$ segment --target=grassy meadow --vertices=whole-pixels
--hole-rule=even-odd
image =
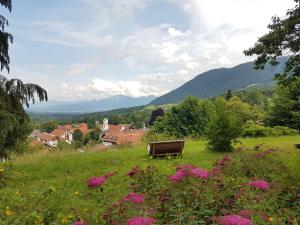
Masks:
[[[6,184],[0,190],[0,225],[29,224],[70,224],[77,218],[85,218],[88,224],[102,224],[101,215],[106,207],[121,198],[129,192],[129,179],[126,175],[131,168],[138,166],[145,168],[149,166],[155,166],[160,182],[166,184],[168,175],[172,174],[176,165],[189,164],[208,169],[212,167],[216,161],[222,158],[225,153],[221,153],[206,151],[206,141],[187,141],[184,150],[183,158],[175,158],[155,159],[149,158],[144,145],[127,148],[114,149],[102,151],[88,151],[84,153],[72,151],[59,151],[47,153],[43,152],[22,155],[5,164],[0,164],[0,168],[5,168],[2,179]],[[296,150],[294,143],[300,143],[300,136],[277,137],[249,139],[241,139],[241,143],[248,149],[252,149],[256,145],[265,143],[261,149],[275,148],[281,151],[274,157],[279,157],[295,176],[300,178],[300,150]],[[90,176],[100,176],[109,172],[118,172],[103,185],[103,190],[90,190],[85,183]],[[51,223],[46,221],[57,221]]]

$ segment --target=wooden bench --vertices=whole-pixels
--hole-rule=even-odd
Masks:
[[[176,140],[172,141],[167,141],[153,142],[152,141],[148,147],[148,152],[150,156],[154,157],[170,155],[173,156],[182,156],[182,151],[184,147],[184,140]]]

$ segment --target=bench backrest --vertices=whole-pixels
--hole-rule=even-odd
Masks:
[[[184,147],[184,140],[176,140],[174,141],[170,141],[152,142],[150,144],[150,149],[149,154],[152,156],[164,155],[171,154],[182,154],[182,151]]]

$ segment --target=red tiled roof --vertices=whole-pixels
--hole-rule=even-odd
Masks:
[[[81,131],[84,135],[88,133],[89,131],[87,123],[79,123],[81,124],[77,124],[76,126],[77,127],[73,129],[73,131],[77,129],[81,130]]]
[[[141,139],[143,135],[144,137],[145,131],[143,130],[127,130],[123,132],[117,132],[119,133],[113,132],[107,132],[102,136],[102,140],[105,142],[108,142],[119,145],[120,144],[127,144],[125,143],[137,144],[141,143]]]
[[[42,141],[52,141],[56,139],[56,137],[54,135],[43,132],[44,133],[40,133],[38,136],[38,138]]]
[[[57,137],[59,137],[63,136],[66,132],[68,130],[62,129],[56,129],[52,131],[51,134]]]
[[[67,125],[59,126],[58,129],[64,129],[70,131],[72,130],[73,126],[69,124],[65,124]]]
[[[119,124],[117,125],[109,124],[108,129],[108,130],[104,132],[121,132],[123,128],[127,130],[127,129],[131,129],[129,128],[133,126],[129,124]]]

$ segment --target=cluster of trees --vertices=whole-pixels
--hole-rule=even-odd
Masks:
[[[193,96],[187,98],[184,102],[174,107],[164,115],[157,118],[146,137],[150,139],[156,138],[157,136],[179,138],[188,137],[193,138],[197,138],[205,136],[214,141],[208,144],[213,148],[216,148],[220,150],[225,150],[224,147],[228,149],[234,139],[238,137],[242,133],[242,129],[247,121],[256,121],[258,124],[265,120],[266,116],[265,112],[261,107],[254,105],[253,106],[245,102],[241,101],[239,97],[235,96],[231,97],[226,101],[222,96],[212,100],[201,100]],[[218,143],[217,147],[212,143]]]
[[[37,84],[26,84],[18,79],[8,79],[2,75],[0,75],[0,122],[1,126],[0,133],[0,158],[6,158],[9,152],[15,149],[17,145],[22,143],[27,137],[30,131],[30,121],[22,105],[29,107],[30,102],[35,102],[36,98],[41,101],[47,100],[47,92]],[[9,24],[7,19],[4,16],[0,15],[0,71],[6,70],[9,74],[10,68],[9,46],[13,41],[13,37],[10,33],[6,32],[6,29]],[[12,0],[1,0],[0,4],[11,12],[12,8]]]
[[[90,143],[94,144],[99,142],[100,140],[100,136],[101,130],[99,127],[95,127],[95,128],[86,134],[84,135],[80,129],[75,129],[73,133],[73,141],[72,145],[76,148],[80,148]]]

